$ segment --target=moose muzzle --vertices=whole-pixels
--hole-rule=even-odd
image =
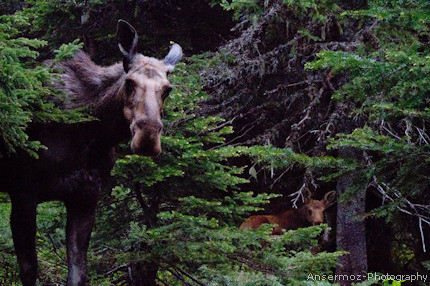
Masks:
[[[157,119],[151,120],[145,117],[142,117],[134,121],[130,127],[132,134],[131,148],[134,153],[140,155],[152,157],[157,157],[161,152],[161,134],[163,126],[161,120]]]

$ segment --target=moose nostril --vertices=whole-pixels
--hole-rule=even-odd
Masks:
[[[142,129],[140,130],[147,128],[148,131],[160,133],[163,127],[163,126],[162,122],[159,120],[154,120],[154,121],[146,119],[147,118],[141,118],[136,120],[134,126],[138,129]]]
[[[162,131],[163,127],[163,124],[160,122],[159,121],[156,125],[156,130],[158,133]]]

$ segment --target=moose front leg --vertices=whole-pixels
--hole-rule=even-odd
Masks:
[[[14,245],[18,261],[20,273],[20,276],[23,286],[32,286],[36,285],[37,273],[37,260],[35,240],[36,230],[36,209],[37,205],[34,195],[23,193],[16,193],[11,195],[12,208],[11,217],[11,227]]]
[[[78,206],[76,204],[70,205],[66,205],[67,209],[66,241],[67,253],[68,271],[67,286],[78,286],[85,285],[86,277],[86,255],[88,248],[92,229],[95,219],[95,215],[96,203],[86,205],[84,209],[82,205]]]

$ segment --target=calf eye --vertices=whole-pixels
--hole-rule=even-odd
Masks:
[[[170,87],[165,88],[162,94],[162,99],[165,100],[165,99],[169,94],[172,90],[172,87],[168,86]]]

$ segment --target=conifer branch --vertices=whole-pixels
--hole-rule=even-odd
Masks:
[[[190,274],[179,267],[177,266],[173,267],[179,272],[183,274],[195,282],[199,285],[204,286],[206,286],[206,284],[205,284]]]
[[[426,244],[423,229],[422,222],[427,223],[430,227],[430,216],[427,216],[421,213],[417,210],[416,205],[411,202],[406,198],[397,190],[391,189],[388,185],[384,184],[384,187],[379,183],[375,175],[372,176],[372,182],[369,184],[375,186],[378,191],[378,193],[382,198],[384,205],[385,200],[389,200],[391,202],[395,202],[395,199],[391,197],[385,189],[386,188],[390,189],[391,194],[392,192],[396,197],[396,199],[402,200],[410,209],[406,209],[397,205],[395,207],[400,211],[411,216],[414,216],[418,218],[418,225],[421,237],[422,247],[424,254],[426,251]],[[364,150],[363,155],[369,166],[372,164],[371,160],[367,153]]]

